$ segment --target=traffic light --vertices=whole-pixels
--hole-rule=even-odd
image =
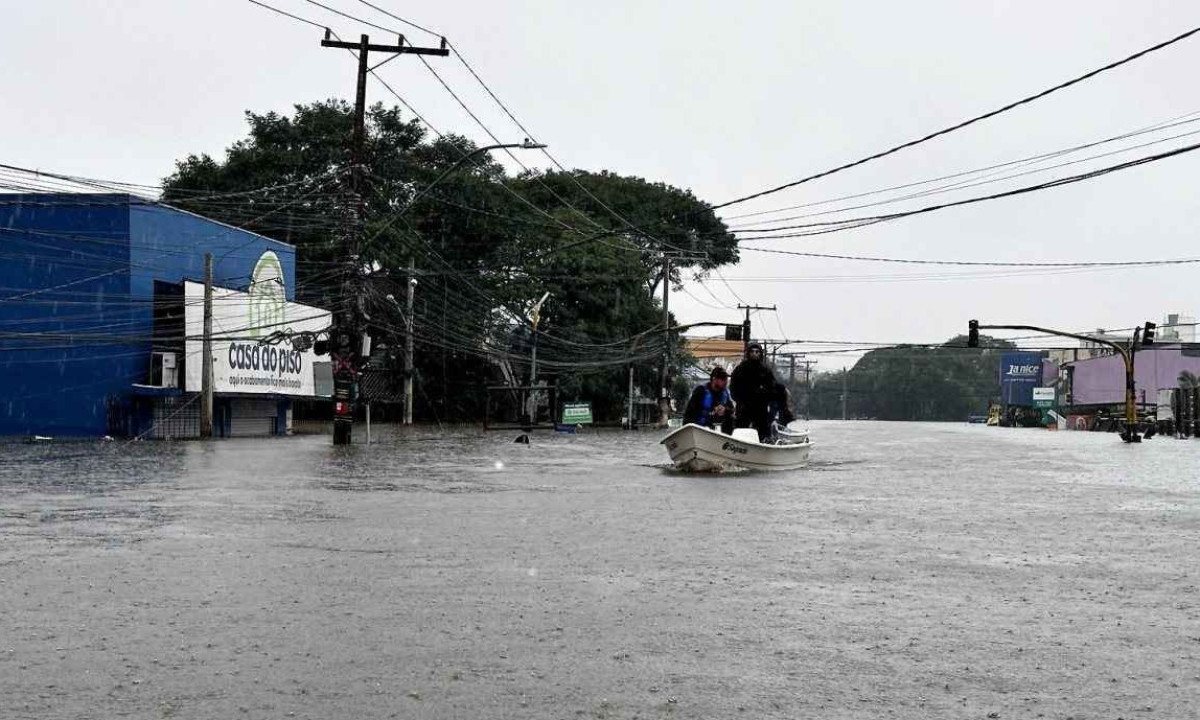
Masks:
[[[979,322],[976,320],[969,320],[969,329],[967,345],[970,348],[979,348]]]
[[[1156,328],[1156,324],[1152,322],[1146,322],[1143,327],[1142,340],[1142,345],[1150,345],[1154,344],[1154,340]]]

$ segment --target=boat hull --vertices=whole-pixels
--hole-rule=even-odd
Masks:
[[[766,471],[798,469],[807,465],[811,446],[808,441],[777,445],[770,445],[731,436],[690,423],[670,433],[660,441],[666,448],[674,464],[681,469],[690,472],[718,472],[740,469]]]

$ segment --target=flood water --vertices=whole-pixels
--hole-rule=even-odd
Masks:
[[[812,467],[785,473],[687,477],[667,468],[657,432],[534,436],[530,446],[512,444],[513,433],[376,430],[376,445],[332,448],[328,437],[181,443],[0,444],[0,718],[867,718],[1192,718],[1200,692],[1200,442],[1158,438],[1130,447],[1111,435],[934,424],[814,422]]]

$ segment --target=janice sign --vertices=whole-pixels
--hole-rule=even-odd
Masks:
[[[1040,354],[1032,352],[1004,352],[1000,359],[1000,379],[1003,404],[1029,407],[1033,405],[1033,389],[1041,384],[1042,368],[1042,359]]]
[[[213,328],[212,332],[213,386],[215,392],[304,396],[315,396],[314,367],[317,357],[312,350],[296,351],[288,341],[270,345],[258,343],[260,339],[276,331],[323,331],[331,325],[331,313],[317,308],[286,301],[281,267],[274,253],[266,251],[255,266],[249,293],[217,287],[213,289]],[[202,383],[202,368],[204,285],[186,281],[184,289],[186,352],[185,391],[200,392]]]

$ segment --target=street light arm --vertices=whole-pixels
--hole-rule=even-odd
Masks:
[[[1112,348],[1123,356],[1128,356],[1128,348],[1121,344],[1104,338],[1072,333],[1030,325],[978,325],[979,330],[1014,330],[1029,331],[1075,339],[1087,342],[1092,342]]]
[[[543,149],[546,145],[532,142],[527,139],[521,143],[506,143],[496,144],[480,147],[464,155],[457,161],[445,170],[430,183],[421,190],[399,211],[398,216],[403,216],[422,198],[434,187],[477,155],[498,149]]]

